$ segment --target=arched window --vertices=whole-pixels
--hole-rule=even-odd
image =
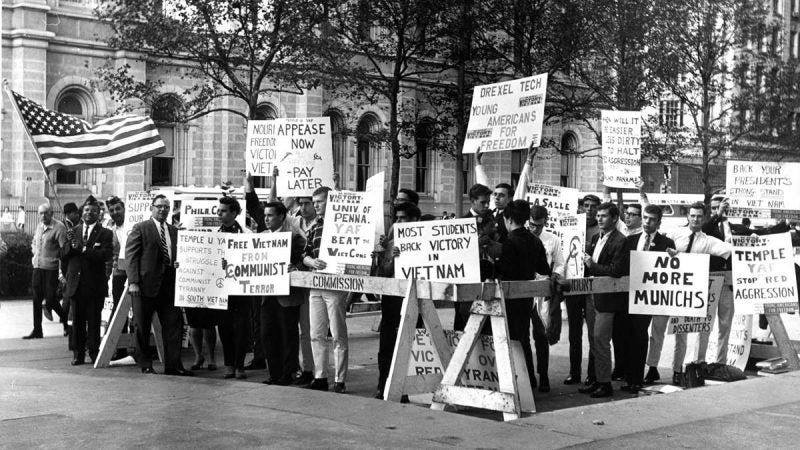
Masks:
[[[337,111],[329,110],[325,115],[330,117],[331,124],[332,144],[332,149],[334,164],[334,171],[339,174],[340,179],[343,184],[346,179],[345,168],[346,145],[347,139],[345,120],[343,115]]]
[[[173,94],[165,94],[158,98],[152,107],[151,116],[165,145],[166,151],[151,158],[149,170],[149,176],[150,186],[172,186],[174,182],[174,172],[177,143],[176,123],[181,122],[183,106],[180,98]]]
[[[94,105],[90,95],[81,89],[72,87],[67,89],[58,96],[55,103],[57,112],[71,115],[82,119],[91,122],[91,117],[94,110]],[[55,182],[59,185],[78,185],[82,183],[82,171],[60,169],[55,171]]]
[[[429,119],[424,119],[416,126],[415,135],[415,143],[416,147],[415,160],[415,191],[419,193],[432,193],[434,190],[432,163],[435,149],[433,150],[435,125],[433,121]]]
[[[560,185],[564,187],[577,187],[577,180],[575,171],[575,167],[577,154],[577,148],[578,144],[575,135],[571,133],[567,133],[562,136],[561,145]]]
[[[381,165],[378,149],[380,148],[380,143],[376,138],[376,134],[380,129],[380,123],[377,117],[373,114],[365,114],[359,121],[356,129],[357,141],[356,190],[363,191],[366,186],[366,180],[372,175],[378,172]]]

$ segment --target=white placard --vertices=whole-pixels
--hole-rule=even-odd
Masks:
[[[375,242],[379,242],[380,236],[384,235],[386,231],[385,225],[384,206],[384,196],[385,172],[382,171],[370,177],[366,180],[365,191],[371,195],[372,202],[374,206],[374,210],[376,215],[375,234]]]
[[[581,213],[574,216],[568,216],[564,217],[560,220],[561,244],[561,249],[564,255],[566,278],[584,278],[584,264],[582,260],[582,256],[585,246],[586,214]]]
[[[616,188],[636,188],[635,184],[641,173],[641,111],[616,111],[602,110],[601,114],[602,142],[603,176],[605,186]]]
[[[152,217],[151,207],[152,203],[152,195],[146,191],[133,191],[126,193],[125,208],[124,231],[120,239],[120,258],[124,259],[127,237],[130,233],[134,225],[146,221]]]
[[[641,251],[632,251],[630,258],[629,313],[634,314],[697,317],[706,317],[708,302],[709,254],[682,253],[671,258],[667,252]]]
[[[463,153],[474,153],[479,149],[483,152],[490,152],[526,149],[531,146],[536,147],[540,146],[547,85],[547,73],[525,78],[485,85],[477,86],[474,89],[469,122],[463,149]]]
[[[538,205],[547,208],[548,212],[548,221],[545,226],[545,230],[549,231],[561,237],[561,227],[559,221],[566,216],[575,216],[578,212],[578,199],[579,193],[578,189],[535,183],[529,183],[527,190],[526,198],[531,205]]]
[[[221,221],[217,214],[218,209],[220,204],[219,200],[193,199],[191,195],[179,195],[180,207],[180,220],[182,228],[195,231],[218,231],[221,225]],[[245,214],[240,214],[236,217],[236,221],[246,232]]]
[[[227,249],[225,254],[228,265],[225,271],[225,285],[228,295],[262,295],[267,296],[288,295],[290,287],[290,278],[288,270],[291,254],[291,243],[292,235],[289,231],[275,233],[241,234],[227,233]]]
[[[326,211],[324,217],[323,230],[318,257],[326,263],[326,268],[320,271],[327,273],[369,275],[372,259],[371,254],[374,248],[376,214],[372,193],[341,190],[328,192]]]
[[[800,197],[798,187],[800,183],[800,163],[781,162],[726,161],[726,192],[732,207],[778,210],[800,210]]]
[[[733,292],[735,309],[738,314],[753,314],[784,313],[795,311],[798,306],[797,284],[794,269],[794,253],[791,243],[790,232],[778,234],[761,236],[732,236],[733,249],[732,262]]]
[[[175,303],[176,307],[227,309],[227,291],[225,285],[225,273],[222,267],[222,259],[225,255],[229,233],[179,230],[178,234],[177,251],[177,261],[180,265],[176,270]]]
[[[744,371],[748,361],[752,343],[751,339],[752,335],[753,315],[737,314],[733,316],[729,338],[726,360],[726,364],[736,367]],[[713,327],[709,339],[708,350],[706,354],[706,361],[712,363],[717,362],[718,350],[718,316]]]
[[[668,334],[710,333],[713,325],[713,321],[724,282],[724,275],[720,273],[711,273],[709,278],[708,305],[706,317],[692,317],[676,316],[669,319],[667,331]]]
[[[394,245],[401,253],[395,260],[395,278],[437,281],[446,281],[456,283],[480,283],[479,249],[476,219],[470,218],[464,219],[443,220],[394,224]]]

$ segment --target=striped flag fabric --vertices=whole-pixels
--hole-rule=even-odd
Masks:
[[[158,133],[156,126],[150,118],[130,115],[113,117],[99,121],[93,126],[79,118],[56,112],[47,110],[40,105],[11,90],[14,100],[46,170],[62,169],[75,170],[94,168],[123,166],[150,158],[165,151],[165,146]]]

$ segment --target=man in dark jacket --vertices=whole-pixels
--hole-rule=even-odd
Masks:
[[[628,292],[617,292],[619,293],[595,294],[592,299],[587,299],[587,325],[594,337],[590,351],[594,356],[597,381],[589,386],[578,390],[583,393],[589,393],[593,398],[613,396],[613,389],[611,383],[611,339],[615,314],[627,314]],[[588,254],[584,255],[584,262],[587,276],[602,276],[621,277],[627,275],[629,270],[629,251],[626,237],[615,228],[619,217],[619,210],[613,203],[607,202],[599,205],[597,209],[597,219],[600,231],[592,240]],[[594,303],[592,309],[588,303]]]

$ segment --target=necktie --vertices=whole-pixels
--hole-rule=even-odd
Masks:
[[[644,243],[643,249],[641,250],[645,251],[649,251],[650,245],[650,243],[651,237],[649,233],[645,235],[647,236],[646,237]]]
[[[687,253],[691,253],[691,252],[695,237],[695,233],[693,231],[690,237],[686,252]]]
[[[88,239],[88,233],[89,227],[85,225],[83,226],[84,230],[83,239],[84,245]]]
[[[160,225],[160,244],[162,256],[163,261],[165,265],[170,265],[171,262],[165,234],[165,229],[163,221]]]

